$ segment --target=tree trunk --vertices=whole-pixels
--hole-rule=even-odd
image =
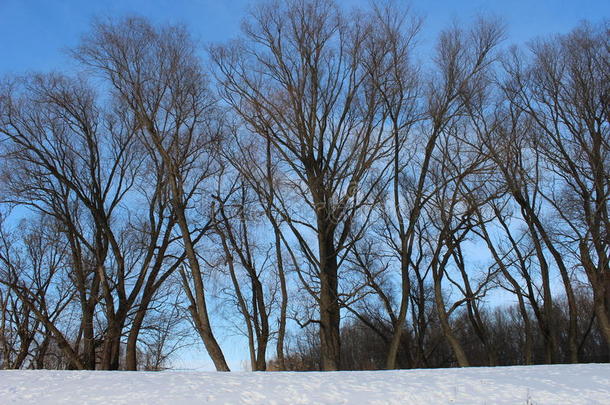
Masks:
[[[593,264],[585,241],[581,241],[579,245],[580,254],[580,258],[592,288],[593,292],[594,306],[594,310],[597,320],[598,326],[607,346],[609,354],[610,352],[610,318],[608,315],[608,306],[606,300],[609,279],[604,274],[600,274],[597,269]]]
[[[84,369],[91,370],[95,370],[96,366],[95,346],[94,337],[94,328],[93,323],[94,313],[93,309],[88,305],[84,305],[82,308],[82,322],[81,326],[83,330],[83,352],[82,361]]]
[[[396,365],[397,355],[401,340],[402,334],[404,328],[408,306],[408,301],[410,294],[410,281],[408,271],[408,264],[406,254],[406,245],[403,241],[402,245],[403,253],[403,257],[401,257],[401,303],[397,320],[395,324],[393,333],[388,350],[386,360],[386,369],[395,369]]]
[[[321,367],[323,371],[334,371],[339,370],[341,365],[340,358],[340,310],[338,298],[338,270],[337,261],[332,234],[321,231],[318,236],[320,253],[320,332]]]
[[[443,335],[449,344],[456,358],[459,367],[468,367],[470,364],[461,344],[454,334],[451,327],[442,294],[440,278],[435,275],[434,289],[435,293],[435,302]]]
[[[280,315],[277,341],[276,348],[276,354],[278,362],[278,369],[285,372],[286,368],[284,350],[284,345],[286,326],[288,299],[288,295],[282,259],[281,246],[281,240],[279,232],[274,223],[275,242],[277,266],[281,292]]]
[[[174,212],[177,222],[179,226],[184,247],[194,285],[195,295],[195,302],[189,307],[194,323],[208,353],[216,367],[217,371],[230,371],[220,347],[213,333],[208,313],[204,286],[199,261],[196,254],[187,221],[183,199],[183,189],[178,185],[180,175],[172,165],[172,159],[167,154],[162,145],[157,138],[157,143],[164,159],[166,167],[170,173],[169,179],[171,187]],[[156,135],[153,124],[150,124],[149,132]]]
[[[147,304],[141,303],[141,308],[137,311],[132,324],[128,337],[126,346],[126,350],[125,369],[129,371],[137,371],[137,343],[140,331],[146,314]]]

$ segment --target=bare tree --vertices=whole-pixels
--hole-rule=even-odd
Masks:
[[[52,217],[57,221],[70,247],[72,280],[79,294],[82,314],[81,335],[76,340],[76,352],[80,351],[81,336],[83,340],[83,368],[96,368],[95,319],[98,308],[104,312],[100,368],[117,369],[120,364],[121,339],[133,309],[138,306],[139,312],[134,318],[127,347],[128,368],[135,368],[135,346],[139,325],[156,290],[184,259],[179,254],[173,263],[166,257],[175,241],[171,234],[176,223],[169,211],[167,197],[167,178],[162,168],[146,160],[145,150],[136,135],[137,127],[134,117],[120,102],[103,103],[98,100],[92,87],[82,80],[56,75],[39,75],[7,83],[0,131],[8,138],[3,151],[6,158],[4,200]],[[121,203],[130,199],[148,204],[148,216],[143,217]]]
[[[73,345],[72,326],[64,318],[74,301],[75,294],[70,285],[67,260],[69,256],[67,243],[62,239],[57,224],[49,218],[43,217],[29,224],[22,221],[19,230],[8,230],[3,223],[0,232],[0,280],[3,286],[3,330],[2,336],[4,364],[5,368],[21,368],[25,366],[32,368],[40,368],[46,364],[45,360],[51,339],[57,341],[63,350],[66,360],[75,367],[80,366],[80,360],[77,356],[78,350]]]
[[[119,341],[127,307],[123,306],[116,313],[112,292],[117,278],[124,287],[126,273],[120,243],[120,230],[111,225],[119,204],[134,183],[133,171],[137,168],[137,155],[130,152],[133,132],[112,114],[106,115],[96,104],[93,90],[84,82],[57,75],[36,76],[11,83],[6,86],[0,131],[7,137],[4,153],[7,164],[4,168],[6,181],[6,201],[25,206],[53,217],[59,222],[70,245],[75,286],[78,290],[83,314],[82,325],[85,355],[83,364],[87,368],[95,368],[95,349],[93,339],[93,317],[100,298],[98,292],[103,295],[108,325],[103,368],[118,368]],[[116,273],[107,268],[111,255],[117,266]],[[100,134],[108,130],[109,137],[103,141]]]
[[[239,312],[243,318],[249,347],[252,371],[266,371],[266,354],[272,331],[270,325],[271,313],[273,309],[274,292],[269,290],[267,286],[273,287],[272,283],[267,281],[267,272],[272,257],[265,248],[266,244],[258,239],[256,235],[265,231],[264,222],[257,221],[256,217],[260,212],[258,203],[251,188],[247,186],[247,181],[237,179],[233,181],[226,181],[230,186],[224,199],[217,198],[218,206],[218,218],[215,222],[215,233],[219,238],[232,286],[231,294],[235,299]],[[246,274],[241,274],[240,269]]]
[[[539,41],[532,46],[530,64],[512,63],[509,68],[511,81],[507,87],[508,98],[515,108],[526,113],[533,122],[531,146],[540,156],[552,179],[552,188],[542,192],[542,197],[550,204],[564,225],[563,229],[546,231],[536,220],[538,232],[557,263],[566,291],[570,313],[570,361],[578,361],[576,299],[570,285],[570,275],[562,259],[561,246],[565,246],[578,261],[584,270],[595,296],[595,313],[606,340],[610,343],[610,324],[608,316],[608,289],[607,248],[608,220],[608,194],[610,190],[608,180],[608,96],[607,81],[610,71],[608,63],[608,29],[604,26],[596,28],[584,24],[569,34],[550,41]]]
[[[390,73],[391,80],[382,83],[384,98],[394,138],[394,153],[391,178],[391,204],[381,206],[381,217],[385,224],[380,233],[397,256],[401,271],[401,291],[400,308],[396,317],[386,366],[394,369],[398,347],[405,322],[411,291],[411,273],[415,272],[420,275],[419,265],[422,254],[418,251],[418,225],[421,221],[422,211],[431,198],[435,188],[443,186],[430,181],[430,170],[439,148],[440,139],[460,116],[468,114],[469,106],[489,92],[489,77],[495,57],[495,49],[503,35],[501,26],[495,22],[480,20],[469,33],[455,27],[442,34],[437,45],[436,70],[430,78],[425,94],[427,103],[423,108],[419,106],[417,76],[408,63],[409,44],[416,27],[408,30],[401,41],[396,20],[392,20],[398,14],[386,11],[381,20],[392,33],[387,36],[391,48]],[[449,155],[441,153],[442,159],[452,159]],[[424,288],[420,282],[419,291],[423,294]]]
[[[294,197],[276,194],[276,209],[292,232],[308,264],[314,285],[308,286],[318,305],[320,331],[322,364],[324,370],[340,369],[340,322],[339,269],[344,257],[365,227],[356,227],[355,216],[371,203],[380,180],[378,162],[388,151],[390,136],[383,130],[384,122],[379,93],[373,85],[372,76],[380,72],[367,64],[372,61],[365,52],[365,40],[371,29],[371,20],[361,12],[348,17],[330,0],[262,4],[254,10],[244,26],[245,41],[213,49],[211,55],[217,67],[224,97],[250,130],[269,141],[281,160],[284,182],[289,183]],[[297,206],[309,209],[307,216],[293,212]],[[365,213],[362,225],[368,221]]]
[[[117,23],[97,24],[74,54],[76,58],[105,78],[112,87],[121,104],[133,114],[138,135],[147,146],[148,151],[159,161],[166,175],[173,215],[179,229],[188,264],[190,281],[184,285],[191,303],[190,309],[197,329],[210,356],[219,371],[229,370],[220,347],[213,333],[206,302],[204,281],[196,247],[197,237],[209,229],[210,223],[205,218],[207,210],[205,201],[208,197],[205,186],[206,182],[217,170],[215,159],[222,134],[222,121],[207,86],[205,77],[196,56],[193,42],[184,28],[173,26],[157,28],[140,19],[127,19]],[[195,203],[200,204],[200,213],[204,215],[203,223],[197,223],[198,216],[193,209]]]

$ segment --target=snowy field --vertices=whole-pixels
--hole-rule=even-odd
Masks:
[[[514,404],[610,404],[610,365],[570,365],[397,371],[375,371],[320,373],[285,373],[143,372],[15,371],[0,371],[0,404],[255,404]]]

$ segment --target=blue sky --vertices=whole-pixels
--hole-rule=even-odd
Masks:
[[[236,35],[239,30],[240,21],[251,1],[245,0],[67,0],[0,0],[0,74],[64,69],[69,61],[63,50],[76,44],[93,18],[134,14],[147,17],[154,21],[185,23],[202,43],[223,41]],[[521,43],[531,38],[549,33],[566,32],[584,18],[598,23],[604,18],[610,17],[610,0],[582,0],[578,1],[550,0],[478,0],[474,1],[442,0],[414,0],[410,2],[413,10],[425,18],[425,27],[420,39],[424,46],[431,44],[437,32],[455,19],[464,22],[481,13],[502,17],[508,26],[509,43]],[[367,4],[368,0],[338,0],[348,5]]]

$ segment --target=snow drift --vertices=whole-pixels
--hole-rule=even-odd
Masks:
[[[311,372],[307,373],[285,372],[250,373],[180,372],[27,371],[0,371],[0,404],[245,404],[509,404],[610,404],[610,365],[590,364],[586,365],[567,365],[421,370],[339,372]]]

